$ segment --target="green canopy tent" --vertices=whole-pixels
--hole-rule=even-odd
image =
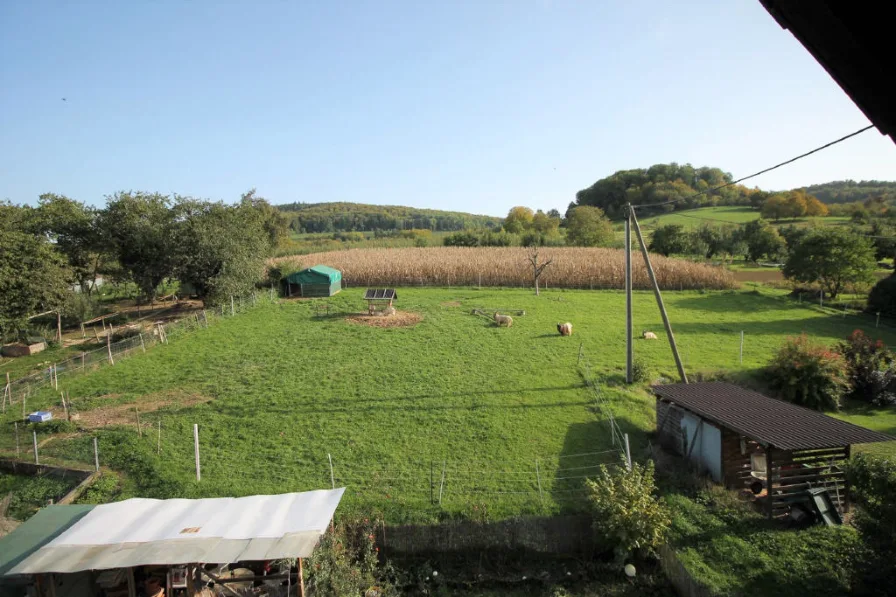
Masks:
[[[326,297],[336,295],[342,288],[342,274],[339,270],[323,265],[318,265],[290,274],[285,278],[286,296],[316,297]]]

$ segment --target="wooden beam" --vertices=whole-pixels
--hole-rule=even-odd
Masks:
[[[774,477],[773,460],[773,449],[770,445],[766,450],[766,463],[767,477],[766,481],[768,518],[773,519],[773,505],[774,501],[773,494]]]

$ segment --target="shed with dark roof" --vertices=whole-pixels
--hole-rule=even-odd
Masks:
[[[847,509],[849,488],[842,466],[850,456],[851,445],[896,440],[892,437],[814,411],[727,383],[708,382],[702,383],[659,385],[653,388],[657,401],[657,431],[662,446],[685,456],[718,481],[733,489],[751,488],[757,494],[765,493],[765,506],[770,517],[786,515],[792,504],[807,500],[809,489],[826,488],[840,508]]]

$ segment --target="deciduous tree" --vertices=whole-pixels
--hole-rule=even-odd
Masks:
[[[614,235],[611,223],[600,208],[585,206],[579,206],[570,211],[567,221],[567,244],[575,246],[603,246],[608,244],[613,240]]]
[[[829,297],[834,298],[849,284],[870,284],[874,279],[875,261],[873,248],[869,239],[863,237],[851,231],[838,228],[827,227],[815,229],[809,233],[792,249],[783,269],[784,276],[789,279],[807,283],[818,282]]]

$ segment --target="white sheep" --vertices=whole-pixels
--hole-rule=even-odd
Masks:
[[[494,312],[494,320],[499,327],[511,327],[513,323],[512,317],[504,315],[500,315],[498,312]]]
[[[655,333],[648,331],[643,331],[642,334],[642,338],[648,340],[657,340],[657,337]]]
[[[561,336],[572,336],[572,324],[568,322],[563,324],[559,323],[557,325],[557,329]]]

